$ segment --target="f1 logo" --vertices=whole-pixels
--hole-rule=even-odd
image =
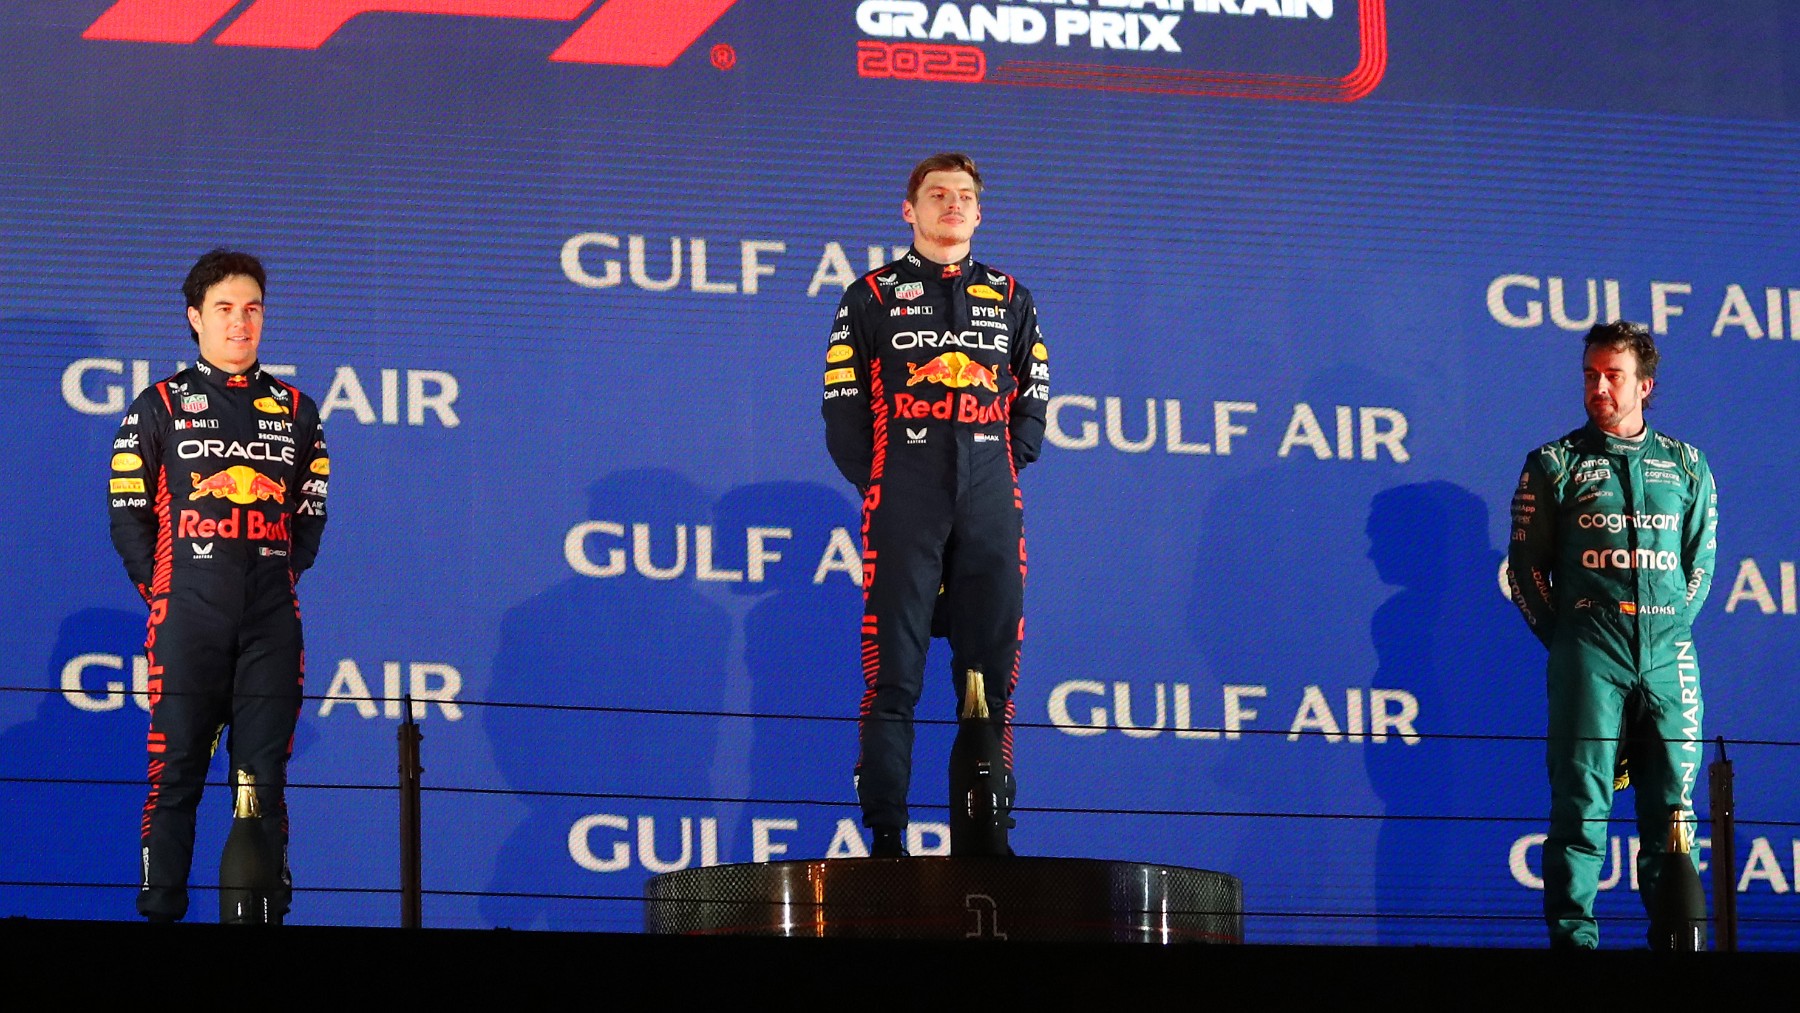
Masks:
[[[357,15],[378,12],[575,21],[595,0],[255,0],[213,40],[219,45],[265,48],[317,49]],[[737,0],[603,0],[601,6],[548,59],[559,62],[657,67],[668,67],[729,9]],[[118,0],[84,31],[82,38],[93,40],[194,44],[241,4],[241,0]]]

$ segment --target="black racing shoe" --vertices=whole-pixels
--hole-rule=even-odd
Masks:
[[[870,856],[874,858],[900,858],[909,856],[904,841],[903,831],[898,828],[874,828],[874,836]]]

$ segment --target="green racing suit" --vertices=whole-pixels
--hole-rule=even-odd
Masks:
[[[1529,453],[1512,502],[1509,578],[1512,596],[1533,631],[1549,649],[1547,762],[1551,789],[1550,827],[1543,849],[1544,906],[1553,945],[1592,948],[1599,942],[1593,907],[1608,841],[1616,756],[1629,696],[1640,733],[1630,765],[1640,843],[1636,877],[1647,912],[1652,910],[1672,810],[1689,811],[1702,758],[1702,700],[1692,627],[1711,586],[1716,553],[1716,490],[1705,455],[1696,448],[1646,427],[1640,440],[1620,439],[1589,425]]]

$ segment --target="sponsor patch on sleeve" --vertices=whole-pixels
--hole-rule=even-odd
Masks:
[[[827,361],[833,363],[841,362],[851,358],[854,353],[851,347],[845,344],[835,344],[830,347],[827,354]]]
[[[846,367],[826,371],[824,375],[824,383],[828,385],[854,381],[856,377],[854,369]]]
[[[109,481],[109,491],[113,493],[145,493],[145,483],[142,478],[114,478]]]

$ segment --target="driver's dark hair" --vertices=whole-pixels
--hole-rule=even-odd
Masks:
[[[191,268],[182,286],[186,307],[194,309],[201,309],[207,290],[231,276],[245,276],[255,281],[260,289],[266,293],[266,276],[261,262],[254,255],[221,247],[203,254]],[[197,342],[198,334],[190,324],[190,337]]]
[[[1616,319],[1609,323],[1595,325],[1584,335],[1583,363],[1590,351],[1596,348],[1631,351],[1636,359],[1637,375],[1640,379],[1655,379],[1660,356],[1649,328],[1644,324]],[[1642,405],[1646,409],[1650,408],[1652,396],[1646,396]]]

